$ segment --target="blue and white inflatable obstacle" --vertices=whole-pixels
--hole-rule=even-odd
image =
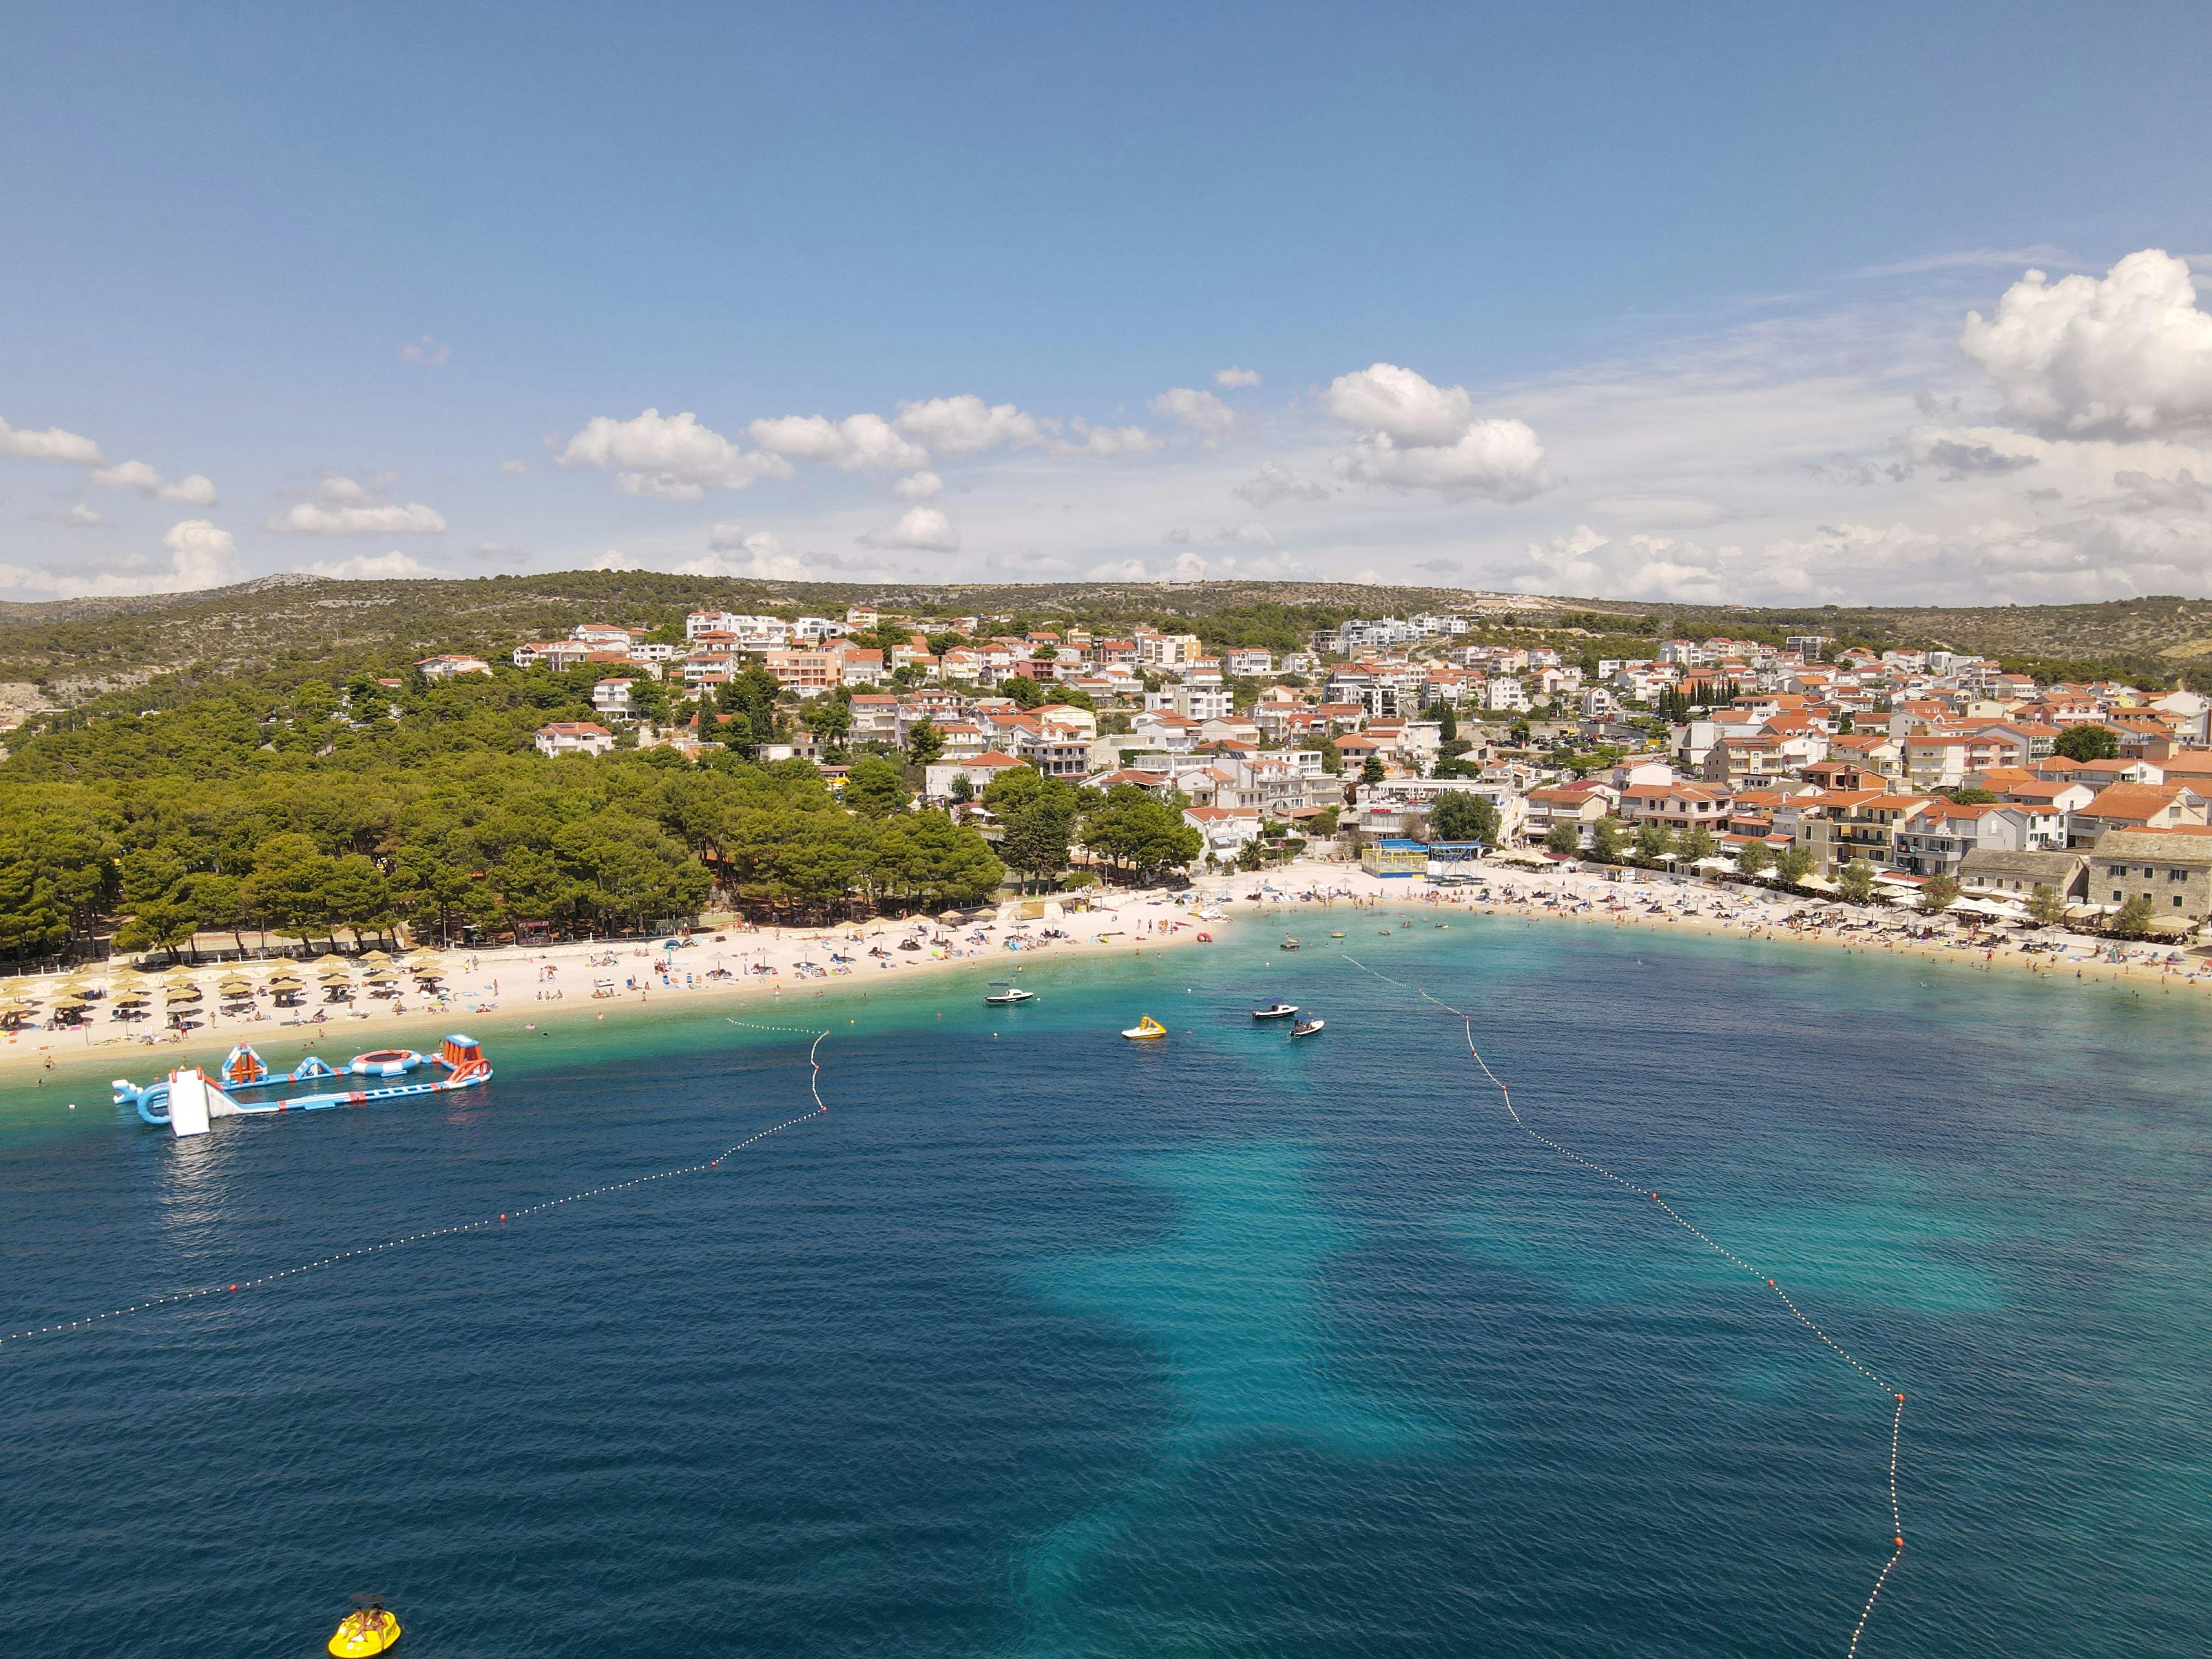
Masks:
[[[179,1138],[204,1134],[213,1118],[319,1109],[448,1091],[474,1086],[489,1079],[492,1069],[474,1039],[459,1034],[447,1037],[434,1057],[403,1050],[379,1051],[356,1057],[346,1070],[366,1076],[398,1076],[430,1061],[447,1073],[440,1079],[375,1089],[354,1089],[267,1100],[241,1101],[238,1094],[340,1074],[312,1055],[289,1073],[272,1075],[249,1046],[234,1049],[222,1069],[223,1087],[218,1087],[195,1067],[179,1068],[163,1079],[142,1086],[121,1079],[112,1080],[115,1103],[132,1105],[147,1124],[169,1127]]]

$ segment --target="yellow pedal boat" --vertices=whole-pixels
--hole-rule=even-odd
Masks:
[[[1127,1039],[1142,1041],[1162,1039],[1168,1035],[1168,1029],[1148,1015],[1142,1018],[1137,1027],[1124,1029],[1121,1034]]]
[[[328,1652],[337,1659],[365,1659],[388,1652],[400,1640],[401,1627],[395,1615],[378,1603],[372,1602],[360,1607],[343,1620],[328,1643]]]

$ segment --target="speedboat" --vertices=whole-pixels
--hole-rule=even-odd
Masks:
[[[1292,1040],[1306,1037],[1318,1033],[1324,1029],[1325,1022],[1318,1018],[1310,1018],[1296,1023],[1291,1029],[1290,1036]]]
[[[985,997],[986,1003],[994,1005],[1013,1005],[1036,1000],[1036,994],[1020,988],[1009,981],[992,981],[994,988]]]
[[[1297,939],[1286,937],[1279,948],[1285,951],[1297,951],[1300,947]]]
[[[1294,1016],[1299,1012],[1297,1006],[1278,1001],[1267,1006],[1253,1010],[1252,1017],[1256,1020],[1278,1019]]]
[[[1164,1039],[1168,1034],[1167,1029],[1147,1014],[1142,1018],[1137,1026],[1123,1030],[1121,1034],[1124,1038],[1135,1041],[1148,1041]]]

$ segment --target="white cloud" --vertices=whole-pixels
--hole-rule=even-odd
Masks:
[[[1480,496],[1504,501],[1523,500],[1551,486],[1545,453],[1533,429],[1519,419],[1475,418],[1470,397],[1462,387],[1438,387],[1412,370],[1379,362],[1367,369],[1338,377],[1322,397],[1323,406],[1333,417],[1363,432],[1351,451],[1334,457],[1334,467],[1347,481],[1402,489],[1431,489],[1450,497]]]
[[[119,568],[88,570],[80,567],[55,570],[0,564],[0,590],[61,598],[170,593],[202,589],[241,580],[244,574],[231,534],[207,520],[185,520],[174,525],[162,538],[169,556],[166,568],[158,568],[143,557],[131,558]]]
[[[594,418],[566,445],[558,459],[561,466],[617,466],[617,486],[629,493],[678,500],[699,500],[708,489],[741,489],[764,477],[792,477],[792,465],[780,454],[744,452],[687,412],[666,418],[652,407],[626,422],[602,416]]]
[[[362,556],[343,561],[318,562],[306,568],[315,575],[343,580],[384,580],[433,578],[440,574],[404,551],[394,550],[379,556]]]
[[[2138,471],[2121,471],[2114,475],[2114,485],[2128,494],[2130,511],[2162,510],[2191,514],[2212,514],[2212,491],[2191,472],[2185,468],[2168,479]]]
[[[676,573],[718,578],[793,580],[812,580],[814,574],[804,560],[786,551],[776,537],[765,532],[745,532],[734,522],[714,525],[709,535],[710,554],[676,566]],[[724,556],[738,551],[746,556],[741,559]]]
[[[1510,585],[1522,591],[1561,592],[1581,596],[1669,600],[1682,603],[1724,603],[1731,598],[1717,562],[1703,557],[1695,548],[1665,538],[1637,534],[1617,541],[1584,526],[1577,526],[1571,534],[1527,546],[1527,566],[1512,578]]]
[[[594,571],[616,572],[630,572],[643,568],[639,563],[620,550],[608,549],[585,568]]]
[[[1150,581],[1157,579],[1148,567],[1140,560],[1131,558],[1103,562],[1091,568],[1087,574],[1090,580],[1106,581]]]
[[[2076,274],[2051,283],[2043,270],[2030,270],[2002,295],[1990,319],[1970,312],[1959,343],[1966,356],[1987,369],[2002,395],[2007,419],[2049,434],[2124,436],[2166,434],[2212,422],[2212,315],[2199,308],[2186,262],[2154,248],[2123,258],[2102,279]]]
[[[260,526],[278,535],[435,535],[445,528],[445,515],[421,502],[387,502],[378,499],[378,491],[346,477],[325,477],[311,502],[295,502]]]
[[[1216,372],[1212,378],[1217,385],[1224,388],[1234,388],[1258,386],[1261,382],[1261,377],[1258,372],[1233,366]]]
[[[243,574],[232,534],[204,519],[177,522],[162,538],[173,557],[172,574],[181,586],[190,589],[204,588],[239,580]]]
[[[1256,476],[1234,487],[1231,492],[1256,509],[1262,509],[1285,500],[1316,501],[1328,499],[1330,492],[1327,486],[1286,470],[1272,461],[1263,463]]]
[[[91,528],[104,525],[106,521],[102,515],[88,505],[77,502],[66,509],[39,513],[35,516],[41,520],[71,528]]]
[[[81,466],[100,466],[105,460],[99,447],[92,440],[56,427],[38,430],[13,428],[3,420],[0,420],[0,453],[24,459],[55,460]]]
[[[902,499],[910,502],[921,502],[932,499],[944,489],[944,483],[935,471],[924,470],[898,481],[892,486],[894,492]]]
[[[1111,456],[1150,453],[1164,447],[1163,441],[1140,426],[1094,427],[1079,416],[1066,423],[1075,436],[1074,441],[1057,441],[1053,447],[1056,453]]]
[[[525,477],[530,476],[531,469],[527,463],[520,459],[508,459],[501,462],[498,470],[503,476]]]
[[[442,365],[449,362],[452,355],[449,345],[434,340],[426,333],[416,341],[404,344],[398,349],[401,359],[407,362],[432,366]]]
[[[1208,573],[1209,568],[1206,561],[1194,552],[1187,551],[1177,556],[1172,574],[1175,580],[1193,581],[1203,580]]]
[[[526,549],[505,544],[493,543],[481,543],[469,550],[471,557],[488,563],[518,564],[528,562],[533,556]]]
[[[1041,447],[1048,445],[1059,423],[1044,422],[1010,404],[987,405],[973,393],[900,404],[891,424],[903,435],[945,457],[958,459],[1000,447]]]
[[[1150,407],[1164,418],[1172,420],[1195,434],[1207,447],[1214,447],[1237,423],[1237,415],[1211,392],[1176,386],[1151,399]]]
[[[172,483],[143,461],[131,460],[95,471],[90,475],[89,483],[97,485],[132,489],[144,497],[162,499],[204,507],[214,504],[217,495],[212,482],[204,475],[192,474]]]
[[[857,538],[861,544],[880,549],[899,548],[945,553],[957,551],[961,544],[958,530],[939,509],[918,504],[908,508],[895,525],[887,529],[867,532]]]
[[[863,412],[834,422],[821,416],[793,416],[751,421],[747,431],[762,450],[851,471],[898,471],[920,466],[929,459],[927,451],[908,441],[880,416]]]
[[[1169,545],[1186,545],[1192,540],[1190,532],[1186,528],[1178,527],[1169,530],[1161,537],[1162,544]]]
[[[1273,549],[1279,545],[1276,538],[1263,525],[1255,521],[1232,527],[1224,527],[1216,531],[1213,538],[1214,541]]]

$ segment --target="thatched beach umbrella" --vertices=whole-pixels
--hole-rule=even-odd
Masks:
[[[350,969],[351,964],[347,958],[333,952],[326,952],[313,960],[313,966],[319,969],[332,967]]]
[[[380,949],[365,953],[360,959],[363,963],[374,965],[385,965],[390,963],[394,960],[390,954]]]

